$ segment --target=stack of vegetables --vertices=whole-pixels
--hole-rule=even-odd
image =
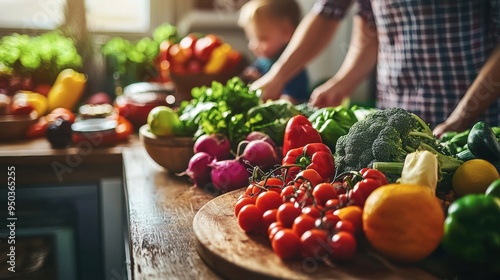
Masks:
[[[269,237],[270,244],[275,253],[283,259],[313,257],[320,261],[328,262],[353,258],[356,254],[359,240],[364,238],[382,255],[397,262],[420,263],[430,256],[438,255],[460,266],[455,275],[490,277],[499,274],[500,246],[500,200],[498,196],[500,176],[496,168],[500,159],[500,146],[493,129],[483,122],[477,122],[467,135],[467,148],[471,155],[459,158],[447,148],[446,141],[434,137],[429,127],[417,116],[398,107],[374,112],[352,124],[345,134],[338,137],[333,153],[322,141],[322,137],[303,116],[292,117],[287,123],[292,127],[298,123],[301,128],[294,131],[307,131],[307,140],[297,134],[291,137],[295,144],[287,143],[287,133],[283,144],[284,156],[281,165],[258,177],[251,177],[244,193],[235,203],[235,214],[241,229],[251,234],[263,234]],[[445,204],[435,197],[444,188],[455,195]],[[476,186],[458,192],[463,176],[468,176],[466,184]],[[482,175],[469,175],[471,171],[466,171],[471,165],[475,166],[472,173]],[[342,119],[338,126],[348,120]]]
[[[303,104],[294,106],[285,101],[260,102],[258,96],[260,92],[252,92],[239,79],[235,78],[224,85],[214,82],[211,87],[200,87],[193,90],[193,100],[184,102],[177,112],[182,127],[180,135],[192,135],[196,138],[195,153],[185,174],[189,175],[199,188],[215,187],[220,193],[243,188],[243,193],[235,202],[234,212],[240,228],[249,234],[267,235],[273,251],[282,259],[311,258],[327,263],[355,258],[364,239],[383,256],[394,261],[424,265],[427,259],[435,257],[459,265],[460,269],[452,269],[453,275],[442,273],[441,277],[467,277],[474,275],[489,277],[498,274],[500,255],[500,176],[497,169],[500,161],[500,145],[495,132],[499,130],[482,122],[476,123],[469,131],[446,136],[438,140],[432,133],[428,125],[418,116],[400,108],[382,110],[351,107],[326,108],[314,111]],[[456,148],[450,148],[459,136],[462,142]]]

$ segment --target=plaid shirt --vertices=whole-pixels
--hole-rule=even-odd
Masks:
[[[432,128],[446,120],[461,99],[500,40],[500,0],[357,0],[357,14],[368,20],[374,21],[377,28],[379,43],[377,70],[377,106],[381,108],[401,107],[422,117]],[[354,0],[317,0],[312,10],[332,19],[342,19]],[[500,98],[497,98],[481,119],[492,125],[500,125]],[[492,81],[489,87],[485,82],[485,87],[491,89],[498,85],[499,81]],[[490,90],[489,94],[499,94]]]

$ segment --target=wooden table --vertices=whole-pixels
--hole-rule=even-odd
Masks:
[[[131,267],[133,279],[221,279],[201,259],[196,251],[194,234],[192,227],[193,218],[197,211],[214,196],[197,188],[193,188],[185,178],[179,178],[165,171],[148,157],[143,147],[134,147],[124,151],[125,174],[129,212],[131,251]]]

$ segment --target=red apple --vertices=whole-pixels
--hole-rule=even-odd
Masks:
[[[218,36],[211,34],[210,34],[198,39],[196,42],[194,49],[194,56],[201,61],[204,62],[208,61],[213,50],[219,46],[222,45],[222,41]]]

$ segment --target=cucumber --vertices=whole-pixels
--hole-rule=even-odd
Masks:
[[[486,123],[482,121],[478,121],[471,129],[467,139],[467,144],[470,151],[475,157],[486,160],[490,162],[495,163],[500,161],[500,144],[497,140],[495,135],[490,126]]]
[[[469,160],[476,159],[476,158],[469,149],[465,149],[462,151],[455,155],[459,160],[464,161],[464,162]]]

